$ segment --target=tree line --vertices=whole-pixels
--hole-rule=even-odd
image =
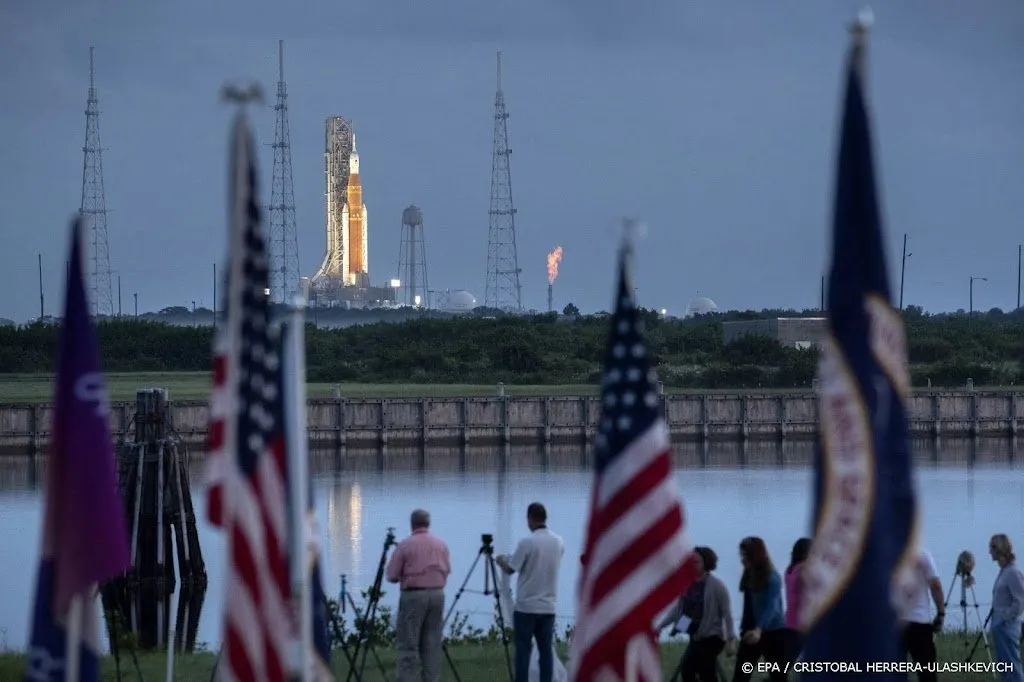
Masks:
[[[426,316],[404,322],[364,324],[332,329],[307,327],[307,376],[311,382],[514,384],[599,384],[609,325],[606,313],[586,316],[545,314],[516,316],[474,314],[442,318]],[[662,317],[655,311],[643,310],[647,343],[660,377],[667,387],[706,388],[799,388],[813,386],[818,356],[815,350],[786,347],[767,337],[747,336],[725,345],[722,323],[729,320],[818,315],[817,311],[767,310],[704,315],[684,320]],[[1024,314],[1019,312],[929,314],[910,306],[904,313],[913,385],[943,387],[963,386],[969,377],[979,386],[1010,385],[1024,381]],[[151,321],[124,318],[100,321],[97,327],[105,372],[207,371],[210,367],[213,330],[211,326],[177,326]],[[37,323],[19,327],[0,327],[0,373],[53,373],[60,329],[56,324]]]

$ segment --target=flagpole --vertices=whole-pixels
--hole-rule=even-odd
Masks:
[[[306,401],[305,379],[306,373],[304,336],[305,318],[305,299],[299,294],[289,308],[288,315],[285,362],[285,411],[288,472],[291,505],[290,552],[293,603],[298,627],[296,649],[297,679],[301,682],[311,682],[310,656],[313,644],[312,631],[312,609],[308,579],[309,571],[306,515],[308,511],[308,446],[305,409]]]
[[[69,606],[66,636],[65,665],[65,673],[64,678],[65,682],[79,682],[80,672],[80,663],[83,611],[83,598],[81,594],[77,594],[72,598]]]

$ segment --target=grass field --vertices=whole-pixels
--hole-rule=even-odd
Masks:
[[[311,383],[307,385],[307,396],[312,399],[331,398],[336,387],[344,398],[431,398],[493,396],[497,395],[497,384],[483,385],[453,384],[353,384]],[[211,378],[208,372],[164,372],[160,373],[111,373],[106,375],[110,398],[113,402],[134,400],[136,390],[140,388],[157,387],[169,389],[172,400],[200,400],[209,397]],[[0,404],[50,402],[53,390],[53,377],[49,375],[21,374],[0,374]],[[599,386],[586,384],[568,385],[508,385],[504,388],[507,396],[574,396],[597,395]],[[743,392],[766,394],[785,394],[805,391],[792,389],[685,389],[666,387],[665,392],[673,395],[716,394]],[[1012,387],[976,387],[976,391],[1012,391],[1018,389]]]
[[[449,650],[460,677],[465,682],[498,682],[509,679],[501,645],[469,645],[454,646]],[[174,680],[181,682],[209,682],[216,656],[209,653],[176,656]],[[966,639],[954,634],[944,634],[937,637],[938,661],[946,663],[956,663],[964,660],[975,638]],[[364,679],[368,681],[394,680],[394,652],[390,649],[381,649],[379,654],[387,675],[383,678],[372,656],[368,656]],[[141,679],[151,682],[165,679],[166,655],[140,655]],[[0,681],[22,679],[25,658],[22,654],[0,654]],[[670,677],[685,648],[684,644],[670,643],[662,646],[662,659],[665,680]],[[990,673],[966,672],[940,672],[939,677],[946,682],[962,682],[993,679]],[[337,680],[344,680],[348,672],[347,660],[339,650],[333,656]],[[137,680],[131,659],[125,655],[121,663],[122,679]],[[103,663],[102,681],[116,681],[114,661],[108,657]],[[724,654],[720,659],[727,675],[731,676],[735,658]],[[982,646],[973,657],[975,662],[988,662],[988,656]],[[455,680],[450,668],[446,663],[442,669],[441,680]],[[753,680],[768,678],[755,672]],[[567,653],[563,647],[561,653],[563,661],[567,659]]]
[[[312,399],[332,397],[334,388],[339,387],[341,396],[348,398],[427,398],[493,396],[497,394],[497,385],[435,384],[345,384],[311,383],[307,385],[307,396]],[[112,402],[133,400],[137,389],[148,387],[168,388],[172,399],[184,400],[205,399],[210,395],[211,375],[205,372],[167,372],[163,373],[113,373],[106,375]],[[28,375],[6,374],[0,376],[0,404],[46,402],[51,399],[53,378],[49,375]],[[505,385],[505,394],[512,396],[570,396],[597,395],[598,385]],[[686,392],[665,389],[669,392]]]

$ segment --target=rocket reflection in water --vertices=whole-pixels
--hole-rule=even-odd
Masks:
[[[330,555],[330,566],[339,574],[348,575],[352,589],[362,589],[364,580],[362,549],[362,523],[363,501],[359,484],[342,482],[336,479],[333,483],[327,498],[327,511],[328,519],[327,528],[328,544]]]

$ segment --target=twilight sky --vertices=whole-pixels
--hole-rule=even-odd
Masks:
[[[121,277],[124,311],[137,291],[141,310],[212,302],[212,266],[224,256],[227,134],[232,110],[217,100],[225,80],[258,79],[272,97],[276,87],[277,39],[285,40],[301,270],[310,275],[324,250],[323,145],[325,117],[339,114],[354,121],[369,219],[371,278],[380,283],[396,275],[402,209],[412,202],[424,209],[430,288],[466,288],[484,302],[496,50],[502,49],[524,306],[546,307],[545,253],[559,244],[566,250],[554,297],[559,308],[571,300],[587,312],[609,307],[617,223],[628,213],[650,226],[636,258],[639,302],[680,314],[697,291],[726,308],[816,307],[826,252],[842,62],[848,41],[846,27],[863,0],[519,0],[502,4],[477,0],[221,1],[39,0],[0,3],[0,316],[23,321],[38,315],[37,254],[42,253],[47,314],[58,312],[68,219],[79,208],[89,45],[96,53],[112,270]],[[934,310],[967,308],[969,276],[988,277],[975,285],[975,308],[1016,306],[1017,244],[1024,240],[1024,6],[1017,0],[902,0],[874,4],[869,76],[893,285],[898,290],[902,234],[910,233],[905,302]],[[273,142],[272,98],[253,118],[261,143]],[[261,151],[263,192],[269,199],[272,153],[267,145]]]

